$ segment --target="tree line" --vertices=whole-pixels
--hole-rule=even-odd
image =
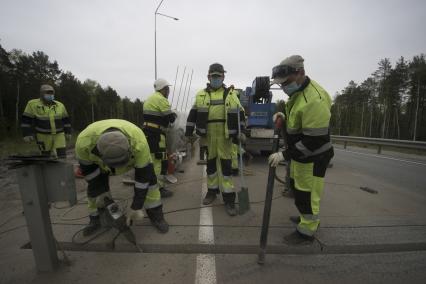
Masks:
[[[342,91],[335,94],[330,125],[332,134],[356,136],[411,140],[426,140],[426,59],[424,54],[420,54],[407,61],[404,57],[399,58],[393,67],[389,58],[380,60],[377,69],[365,80],[359,84],[352,81]],[[41,51],[36,51],[30,54],[14,49],[7,51],[0,45],[0,139],[20,135],[19,123],[21,115],[28,100],[39,97],[39,89],[41,84],[46,83],[52,84],[56,91],[55,98],[64,103],[71,118],[72,126],[75,131],[80,131],[93,121],[110,118],[118,118],[125,119],[139,125],[143,122],[143,102],[138,99],[133,101],[126,97],[121,98],[113,88],[109,86],[104,87],[95,81],[87,78],[83,83],[69,71],[62,71],[57,62],[49,59],[48,55]]]
[[[45,83],[52,84],[55,89],[55,98],[65,105],[70,116],[73,130],[80,131],[93,121],[111,118],[118,118],[125,119],[139,125],[143,122],[142,112],[144,103],[138,99],[133,101],[126,97],[121,98],[113,88],[109,86],[104,87],[94,80],[88,79],[82,82],[69,71],[62,71],[57,62],[50,59],[48,55],[41,51],[36,51],[30,54],[17,49],[6,51],[0,44],[0,138],[20,136],[20,117],[28,101],[39,97],[39,87]]]
[[[426,140],[426,106],[425,102],[426,92],[426,60],[424,54],[419,54],[410,60],[400,57],[393,67],[390,60],[386,58],[379,61],[377,69],[361,83],[350,81],[347,87],[336,94],[332,107],[331,128],[332,134],[409,140]]]

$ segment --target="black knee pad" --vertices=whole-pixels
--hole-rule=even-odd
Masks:
[[[88,186],[87,190],[88,194],[88,197],[96,197],[105,192],[107,192],[110,190],[109,185],[109,175],[105,173],[101,173],[99,176],[92,180],[88,182]]]
[[[216,158],[212,159],[211,159],[207,161],[207,174],[209,175],[213,174],[217,172],[216,159]]]
[[[159,174],[163,175],[166,175],[167,173],[168,164],[168,160],[162,160],[161,163],[161,173]]]
[[[225,176],[231,176],[232,174],[232,160],[230,159],[221,159],[222,174]]]
[[[312,214],[311,199],[311,193],[309,192],[301,191],[295,188],[294,189],[295,204],[298,209],[300,213],[305,214]]]
[[[56,152],[58,157],[61,158],[66,158],[66,149],[65,147],[63,148],[56,148]]]

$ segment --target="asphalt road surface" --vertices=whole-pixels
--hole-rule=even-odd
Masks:
[[[13,172],[3,175],[0,181],[0,283],[220,283],[426,283],[426,158],[387,152],[377,156],[373,150],[358,148],[341,149],[336,148],[333,166],[327,173],[325,190],[321,205],[321,227],[313,246],[289,247],[283,244],[282,237],[295,229],[287,218],[298,213],[291,199],[281,197],[282,185],[276,182],[268,243],[269,252],[262,267],[256,263],[268,168],[264,157],[256,157],[247,168],[246,178],[250,194],[251,210],[244,215],[231,218],[226,215],[220,197],[215,201],[212,207],[201,207],[201,200],[206,189],[205,171],[192,160],[185,163],[182,173],[178,173],[178,184],[168,186],[176,194],[171,198],[164,200],[164,209],[166,218],[170,224],[170,232],[163,236],[154,230],[147,219],[132,226],[144,253],[138,253],[123,237],[118,237],[114,251],[109,245],[115,232],[107,232],[85,245],[77,243],[86,240],[77,234],[76,242],[72,242],[72,236],[87,223],[87,212],[85,202],[85,181],[77,180],[79,204],[72,209],[60,204],[54,204],[50,212],[55,237],[71,261],[71,266],[64,265],[55,273],[36,273],[31,249],[20,248],[29,241],[16,181],[11,180]],[[132,195],[132,187],[124,185],[121,176],[110,179],[113,196],[125,206]],[[375,190],[376,194],[364,191],[359,187],[368,187]],[[277,172],[282,178],[285,174],[284,167],[280,167]],[[240,187],[239,178],[234,178],[236,189]]]

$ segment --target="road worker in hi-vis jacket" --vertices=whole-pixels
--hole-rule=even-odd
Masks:
[[[125,120],[117,119],[108,119],[95,122],[91,124],[79,134],[76,143],[75,151],[83,175],[88,184],[87,190],[89,214],[89,224],[82,230],[85,236],[91,235],[102,227],[98,209],[105,208],[105,198],[112,199],[109,183],[109,176],[123,174],[134,169],[134,193],[132,202],[126,214],[128,226],[134,220],[141,220],[144,216],[142,209],[146,209],[147,214],[152,224],[161,233],[168,232],[169,227],[164,218],[161,199],[156,177],[153,166],[149,147],[143,132],[139,127]]]
[[[165,79],[157,79],[154,83],[155,92],[149,98],[144,101],[143,108],[143,116],[144,120],[143,129],[149,145],[154,166],[155,172],[160,189],[161,197],[166,198],[172,196],[173,192],[165,188],[165,175],[167,175],[168,162],[166,142],[166,129],[175,121],[177,117],[176,113],[172,111],[168,98],[170,91],[170,85]]]
[[[208,191],[202,203],[206,205],[211,203],[216,199],[216,195],[221,191],[226,211],[230,216],[235,216],[237,213],[235,206],[236,192],[235,194],[232,178],[232,139],[240,139],[244,140],[244,134],[238,135],[238,115],[240,115],[242,127],[244,124],[245,118],[243,109],[238,98],[237,93],[232,86],[228,88],[223,84],[225,71],[222,65],[217,62],[209,66],[208,75],[209,82],[206,88],[199,91],[196,95],[196,99],[187,119],[186,131],[185,136],[191,137],[195,128],[197,135],[206,138],[208,154],[207,163],[207,179]]]
[[[65,107],[61,102],[54,100],[55,90],[51,85],[43,84],[40,88],[40,98],[31,100],[27,104],[21,119],[21,127],[23,136],[25,142],[31,142],[35,140],[40,150],[43,155],[55,156],[61,158],[66,158],[66,140],[71,139],[71,126],[69,117]]]
[[[287,147],[285,151],[271,154],[269,158],[270,165],[276,167],[281,161],[290,160],[290,184],[294,192],[295,204],[301,216],[290,216],[291,221],[297,224],[296,231],[289,235],[284,237],[284,241],[289,244],[300,244],[306,242],[312,242],[320,223],[319,216],[320,201],[324,186],[324,179],[327,167],[334,154],[330,138],[329,124],[331,115],[330,111],[331,105],[331,99],[328,93],[316,82],[305,75],[304,60],[300,55],[294,55],[285,59],[272,69],[272,84],[278,84],[289,97],[285,109],[285,115],[281,112],[274,115],[274,122],[279,116],[286,120],[286,131]]]

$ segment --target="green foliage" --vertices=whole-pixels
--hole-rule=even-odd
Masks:
[[[69,71],[62,71],[56,61],[52,62],[44,52],[38,51],[28,54],[16,49],[7,52],[0,44],[0,140],[12,137],[19,137],[19,130],[20,117],[28,100],[38,98],[40,85],[44,83],[52,84],[56,91],[55,98],[65,104],[71,118],[73,130],[79,132],[92,122],[92,114],[94,121],[110,118],[120,118],[128,120],[139,125],[142,123],[142,102],[138,99],[134,102],[127,98],[122,99],[111,86],[103,87],[97,82],[87,78],[83,83]]]
[[[345,89],[336,94],[332,108],[331,128],[334,135],[347,135],[396,139],[407,139],[426,140],[426,107],[425,102],[426,94],[426,65],[425,54],[413,57],[412,61],[407,61],[402,57],[396,62],[395,67],[392,67],[390,60],[386,58],[379,61],[377,70],[368,78],[360,84],[350,81]]]

